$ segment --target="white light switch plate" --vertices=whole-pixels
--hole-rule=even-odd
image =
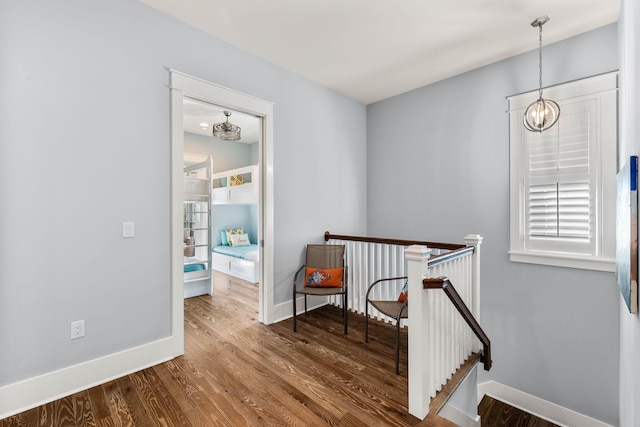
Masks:
[[[123,222],[123,238],[131,238],[135,237],[135,223],[133,222]]]

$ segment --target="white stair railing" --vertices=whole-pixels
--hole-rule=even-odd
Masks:
[[[384,278],[406,276],[406,264],[404,251],[409,245],[417,243],[429,243],[433,248],[432,254],[442,254],[454,248],[464,247],[464,245],[459,245],[414,241],[332,235],[327,232],[325,238],[327,244],[345,244],[345,252],[349,289],[347,305],[349,310],[360,313],[365,313],[366,293],[370,284],[379,279]],[[397,299],[403,285],[402,281],[396,281],[389,286],[374,289],[375,295],[371,295],[372,299]],[[390,322],[391,319],[371,307],[369,312],[372,317]],[[341,296],[336,297],[330,297],[329,302],[334,305],[342,307]]]
[[[430,257],[431,250],[425,246],[412,246],[406,249],[410,322],[421,326],[416,328],[409,328],[409,413],[421,419],[428,415],[430,399],[435,395],[472,353],[480,350],[480,343],[469,326],[445,292],[425,289],[423,285],[423,278],[443,278],[448,284],[455,284],[455,289],[462,303],[469,308],[470,314],[477,322],[479,318],[479,260],[482,237],[475,235],[465,237],[468,247],[437,257]]]
[[[381,278],[408,276],[409,304],[410,317],[407,322],[418,327],[409,327],[409,413],[421,419],[428,415],[430,400],[472,353],[481,350],[480,342],[444,292],[423,289],[423,279],[443,277],[453,284],[460,298],[475,319],[479,321],[480,275],[480,246],[483,238],[475,234],[465,237],[465,245],[333,235],[327,232],[324,237],[328,244],[344,244],[349,286],[348,309],[364,314],[368,285]],[[399,280],[395,285],[379,291],[382,295],[374,295],[373,299],[396,299],[403,284]],[[375,310],[369,310],[370,316],[392,322],[389,318]],[[340,298],[332,298],[329,303],[340,306]]]

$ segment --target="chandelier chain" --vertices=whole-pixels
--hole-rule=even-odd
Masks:
[[[539,97],[542,98],[542,24],[540,24],[539,27]]]
[[[549,20],[548,16],[541,16],[534,20],[530,25],[539,28],[538,46],[539,68],[539,82],[538,99],[529,105],[524,112],[523,123],[526,129],[533,132],[541,132],[553,126],[558,120],[560,113],[560,107],[555,101],[542,99],[543,91],[542,81],[543,77],[542,62],[542,26]]]

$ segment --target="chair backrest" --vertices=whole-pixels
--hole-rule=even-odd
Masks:
[[[345,245],[323,245],[309,244],[307,246],[305,266],[324,269],[339,268],[343,268],[345,265],[344,259]]]

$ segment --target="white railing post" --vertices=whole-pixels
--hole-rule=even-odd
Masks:
[[[409,413],[422,420],[428,415],[430,399],[429,390],[430,385],[429,372],[429,365],[426,359],[428,347],[428,338],[425,333],[424,325],[428,325],[428,293],[423,290],[422,282],[424,273],[427,267],[428,260],[431,250],[425,246],[413,245],[405,249],[405,258],[407,262],[409,323],[408,340],[408,405]]]
[[[464,239],[465,243],[469,246],[475,246],[475,250],[472,257],[472,303],[470,309],[473,315],[478,322],[480,322],[480,249],[483,238],[479,235],[468,234]]]

